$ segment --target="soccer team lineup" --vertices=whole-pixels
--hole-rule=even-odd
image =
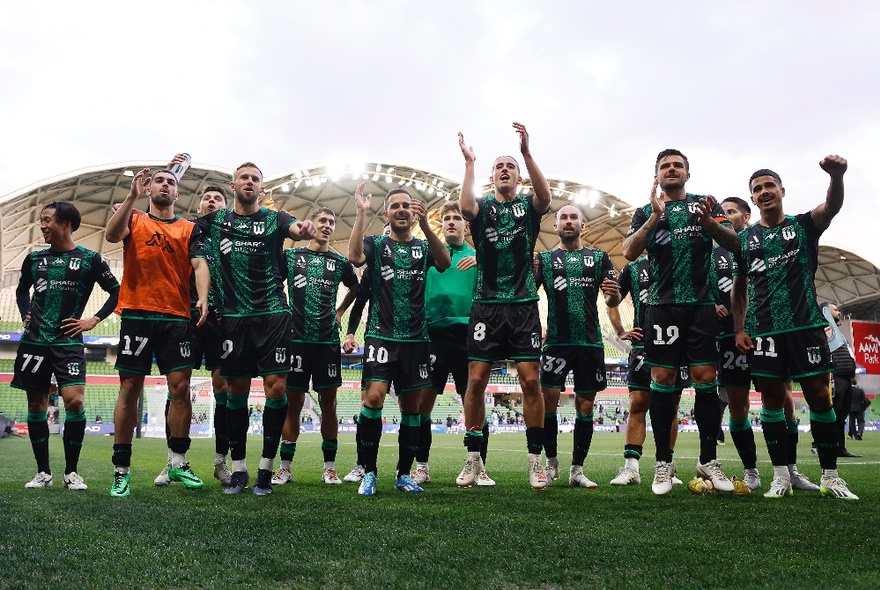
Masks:
[[[333,249],[339,212],[317,203],[304,220],[263,205],[263,173],[253,161],[238,165],[228,186],[202,186],[195,220],[175,214],[180,181],[189,168],[190,155],[178,153],[163,170],[142,169],[132,176],[130,192],[106,222],[105,240],[122,245],[123,273],[119,281],[103,256],[74,242],[82,217],[72,202],[56,201],[44,205],[38,221],[46,246],[25,256],[15,297],[23,324],[11,385],[27,395],[27,428],[37,470],[25,489],[47,488],[58,479],[50,466],[49,399],[55,384],[64,408],[62,485],[75,491],[89,488],[77,468],[86,430],[86,358],[82,335],[115,312],[121,318],[116,363],[120,387],[114,410],[110,497],[130,497],[140,485],[205,487],[203,468],[187,461],[193,423],[192,371],[203,366],[212,373],[214,472],[223,494],[271,495],[274,486],[290,483],[304,402],[311,391],[321,410],[322,482],[330,486],[353,482],[360,497],[377,495],[384,404],[398,403],[397,461],[392,483],[396,494],[423,494],[439,479],[464,487],[497,485],[486,468],[491,426],[485,400],[491,371],[499,361],[514,365],[526,441],[523,483],[538,491],[563,482],[587,490],[600,485],[588,477],[598,394],[608,387],[600,312],[630,349],[625,378],[629,395],[622,466],[610,486],[638,486],[648,433],[655,443],[650,493],[667,497],[679,483],[693,493],[761,494],[779,500],[803,489],[841,500],[859,500],[838,472],[838,457],[846,456],[829,378],[847,351],[834,336],[837,306],[817,301],[815,282],[820,237],[843,206],[846,159],[832,154],[818,162],[829,183],[810,211],[783,211],[784,181],[771,168],[758,169],[747,179],[750,198],[716,198],[688,193],[689,159],[678,149],[661,150],[653,164],[653,182],[644,204],[636,208],[621,246],[627,265],[615,270],[607,251],[583,245],[586,222],[576,203],[551,211],[552,192],[532,153],[526,126],[513,122],[520,154],[480,160],[461,132],[457,136],[465,167],[460,194],[438,205],[439,233],[432,228],[426,204],[399,185],[383,195],[367,194],[362,181],[351,196],[356,215],[344,254]],[[142,418],[139,402],[154,364],[166,380],[165,424],[168,464],[155,478],[132,470],[135,432]],[[464,446],[460,473],[431,471],[432,411],[451,378],[461,402]],[[353,469],[337,470],[338,435],[337,392],[342,385],[343,355],[363,354]],[[691,389],[700,445],[695,477],[679,479],[674,454],[683,389]],[[255,377],[263,380],[262,444],[256,470],[247,464],[250,395]],[[807,420],[822,475],[814,482],[797,469],[798,405]],[[559,458],[559,409],[563,394],[574,402],[571,461]],[[725,402],[729,410],[729,433],[741,465],[717,461],[717,439]],[[554,215],[558,246],[535,253],[542,217]],[[760,392],[761,449],[749,415],[751,390]],[[106,293],[106,301],[93,317],[82,317],[95,284]],[[633,304],[633,325],[625,325],[618,306],[628,296]],[[378,201],[385,232],[367,235]],[[480,197],[475,182],[489,172],[492,192]],[[762,484],[758,455],[771,459]],[[546,296],[546,318],[541,322],[539,290]],[[532,190],[521,191],[524,175]]]

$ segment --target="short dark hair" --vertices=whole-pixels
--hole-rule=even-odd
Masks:
[[[739,208],[742,213],[746,214],[751,214],[751,209],[747,202],[743,199],[739,197],[728,197],[721,202],[724,203],[729,202],[734,204]]]
[[[220,193],[223,197],[225,202],[228,199],[226,191],[218,185],[209,185],[202,190],[201,196],[203,196],[207,193],[211,192],[215,192]]]
[[[332,215],[335,220],[336,216],[335,211],[328,207],[324,206],[319,206],[311,212],[308,216],[308,220],[314,220],[318,215],[322,213],[326,213]]]
[[[55,219],[61,223],[70,222],[72,231],[76,231],[80,227],[81,221],[81,215],[77,208],[71,203],[63,201],[56,201],[45,205],[41,211],[48,209],[55,209]]]
[[[752,174],[749,180],[749,189],[751,193],[752,182],[757,178],[763,176],[770,176],[774,178],[781,186],[782,182],[779,174],[772,170],[768,169],[759,169]]]
[[[241,164],[235,169],[235,173],[236,173],[241,169],[247,167],[251,167],[257,169],[260,173],[261,179],[263,178],[263,174],[261,169],[254,163],[249,161],[248,161]]]
[[[657,156],[655,163],[655,173],[658,169],[658,167],[661,160],[666,157],[675,155],[681,157],[684,161],[686,171],[689,171],[689,162],[687,157],[680,151],[676,149],[671,148],[667,148],[660,152]]]
[[[410,197],[411,200],[413,200],[413,196],[409,192],[403,188],[394,188],[389,191],[386,195],[384,203],[384,208],[387,209],[387,205],[390,197],[396,194],[405,194]]]
[[[170,170],[168,169],[163,169],[155,172],[151,175],[151,178],[156,176],[154,175],[162,173],[172,176],[175,181],[175,185],[179,185],[179,180],[176,174]]]
[[[451,200],[446,202],[440,207],[439,212],[439,218],[442,220],[445,215],[450,212],[456,212],[461,214],[460,204],[458,200]]]

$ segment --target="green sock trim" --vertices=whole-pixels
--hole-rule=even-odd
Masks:
[[[730,432],[742,432],[750,430],[752,428],[750,419],[748,418],[738,419],[730,418],[729,423],[729,428]]]
[[[833,407],[823,412],[817,412],[810,410],[809,414],[811,421],[830,423],[836,422],[836,414]]]
[[[483,438],[483,433],[482,429],[478,430],[468,431],[465,434],[465,438],[471,437],[476,438]]]
[[[672,394],[676,392],[676,386],[673,384],[663,384],[652,381],[650,385],[651,391],[655,391],[661,393]]]
[[[281,453],[294,455],[296,451],[297,443],[293,442],[294,443],[290,443],[280,442],[280,451]]]
[[[799,419],[796,419],[791,421],[787,421],[788,432],[793,433],[798,432]]]
[[[171,401],[172,399],[172,397],[169,389],[167,396],[167,401]]]
[[[545,416],[545,420],[547,418],[552,418],[557,416],[557,413],[555,412],[546,412],[544,416]]]
[[[713,394],[717,393],[717,382],[711,382],[713,383],[701,384],[697,383],[692,385],[696,394]]]
[[[81,410],[77,412],[67,412],[65,422],[82,422],[86,421],[87,417],[85,410]]]
[[[239,409],[246,408],[248,403],[248,393],[235,395],[229,393],[226,405],[228,410],[235,410]]]
[[[229,395],[229,392],[223,391],[218,393],[214,393],[215,404],[221,406],[226,406]]]
[[[280,409],[287,405],[287,396],[285,392],[281,397],[277,398],[267,398],[265,402],[265,408]]]
[[[322,440],[321,449],[328,451],[334,451],[338,450],[338,441],[334,440],[327,440]]]
[[[401,414],[401,419],[400,424],[403,426],[418,427],[421,422],[421,416],[417,414]]]
[[[576,420],[579,421],[588,422],[592,422],[594,418],[594,413],[586,414],[576,413]]]
[[[47,421],[48,417],[48,411],[46,411],[35,413],[28,411],[27,414],[27,422],[40,422]]]
[[[784,409],[780,408],[775,410],[766,408],[762,408],[760,416],[761,416],[761,423],[765,422],[776,423],[785,422]]]
[[[420,416],[420,424],[424,424],[428,423],[428,424],[432,423],[431,417],[429,416]]]
[[[360,416],[369,419],[381,419],[382,415],[382,408],[376,409],[369,408],[365,406],[362,406]]]

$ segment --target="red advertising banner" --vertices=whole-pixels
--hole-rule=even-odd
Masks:
[[[857,321],[852,321],[853,339],[853,343],[856,363],[865,368],[867,374],[880,374],[880,323]]]

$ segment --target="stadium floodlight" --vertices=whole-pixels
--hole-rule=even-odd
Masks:
[[[613,203],[609,210],[609,215],[612,219],[613,218],[617,217],[619,214],[616,209],[616,205],[614,204]]]
[[[385,178],[385,182],[390,184],[392,181],[393,180],[391,176],[390,175],[386,175]]]
[[[600,194],[598,190],[593,189],[588,192],[588,203],[590,207],[594,207],[600,198]]]
[[[290,185],[287,183],[285,183],[280,186],[281,192],[286,193],[288,193],[290,190]]]
[[[427,192],[429,195],[433,195],[435,190],[433,186],[429,186],[427,190]]]
[[[379,171],[380,173],[382,168],[380,164],[377,164],[375,168],[375,170],[378,174]]]
[[[557,187],[560,191],[564,191],[566,187],[565,183],[560,181],[560,182],[557,183]]]
[[[302,183],[302,181],[301,180],[297,180],[294,184],[294,190],[298,188]]]
[[[311,178],[307,178],[305,181],[307,187],[312,187],[314,184],[312,179]]]
[[[127,169],[122,172],[123,176],[129,177],[133,177],[134,175],[134,171],[130,169]]]
[[[568,199],[573,200],[578,204],[582,205],[588,202],[588,196],[586,188],[581,188],[578,192]]]
[[[386,172],[390,175],[391,174],[394,172],[394,167],[390,167]]]
[[[376,173],[374,174],[373,175],[371,179],[375,182],[379,179],[379,175],[380,174]]]
[[[438,189],[441,188],[443,188],[445,184],[445,181],[440,180],[438,184],[437,185]]]
[[[398,182],[398,185],[402,186],[403,185],[404,185],[406,181],[402,179]]]

